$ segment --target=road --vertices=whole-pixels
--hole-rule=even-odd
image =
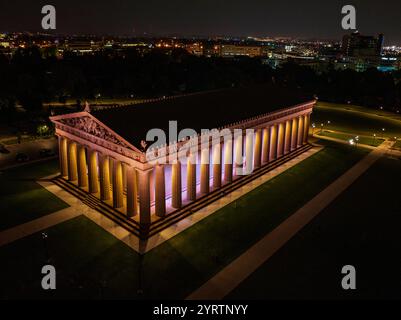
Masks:
[[[8,145],[4,146],[11,152],[7,154],[0,153],[0,169],[2,170],[16,166],[40,160],[44,158],[39,155],[39,151],[44,148],[53,150],[57,155],[58,151],[58,146],[56,138],[52,138],[48,139],[40,139],[27,142],[24,142],[20,144]],[[16,155],[21,152],[28,155],[31,161],[23,163],[19,163],[15,161]]]

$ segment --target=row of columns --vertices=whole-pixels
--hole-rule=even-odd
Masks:
[[[68,177],[69,181],[76,182],[80,188],[86,188],[90,193],[98,194],[102,201],[110,201],[115,209],[125,208],[128,217],[133,217],[139,212],[139,219],[141,224],[147,224],[151,223],[150,173],[153,169],[154,177],[154,198],[155,214],[162,218],[166,212],[166,194],[165,165],[158,164],[148,171],[139,170],[122,162],[72,141],[68,141],[65,137],[59,137],[60,168],[62,176]],[[208,194],[212,185],[213,190],[220,188],[222,184],[232,183],[234,175],[239,175],[239,169],[249,173],[253,170],[292,151],[307,142],[309,126],[309,115],[304,115],[262,128],[258,128],[252,133],[230,139],[223,144],[214,144],[210,153],[208,149],[200,150],[200,196]],[[182,165],[180,161],[175,161],[171,166],[171,206],[177,210],[183,206],[182,192]],[[186,201],[195,201],[197,197],[197,154],[190,154],[186,162],[187,178]],[[210,186],[210,171],[213,171],[213,179]],[[124,201],[124,191],[126,191],[126,201]],[[222,172],[224,162],[224,176]]]
[[[88,192],[99,195],[99,199],[106,202],[110,200],[114,208],[119,209],[125,207],[127,216],[132,217],[138,213],[138,207],[144,213],[149,212],[149,214],[145,214],[141,219],[143,223],[150,223],[150,217],[149,172],[139,172],[134,168],[120,161],[103,154],[60,136],[59,139],[59,154],[61,175],[68,178],[69,181],[77,183],[78,187],[83,188],[87,188]],[[163,207],[159,207],[165,205],[164,201],[157,204],[158,212],[166,211]],[[138,201],[139,195],[143,199],[139,206]],[[126,191],[126,200],[124,203],[124,188]],[[160,190],[162,184],[158,181],[157,185]]]

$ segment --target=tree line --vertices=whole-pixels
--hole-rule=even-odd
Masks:
[[[154,49],[144,52],[133,49],[124,51],[106,50],[87,55],[81,55],[65,52],[62,59],[53,54],[46,54],[36,46],[24,49],[18,49],[11,58],[0,54],[0,113],[13,113],[18,102],[27,110],[34,112],[41,110],[43,103],[55,101],[64,102],[67,98],[79,100],[92,99],[99,96],[110,98],[134,97],[139,98],[155,97],[230,87],[273,82],[284,86],[302,89],[305,93],[317,95],[321,100],[343,103],[350,102],[371,107],[395,108],[400,106],[401,96],[401,72],[384,73],[372,68],[364,72],[356,72],[352,70],[339,70],[329,67],[327,71],[318,73],[307,67],[289,61],[276,69],[270,68],[262,59],[245,57],[232,59],[200,57],[192,55],[181,49],[176,49],[169,51]]]

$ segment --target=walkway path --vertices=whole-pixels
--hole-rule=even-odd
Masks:
[[[367,155],[345,173],[297,211],[275,229],[263,238],[244,253],[191,294],[187,299],[222,299],[265,262],[288,241],[345,190],[382,156],[386,154],[394,142],[386,141]]]
[[[56,212],[34,220],[17,226],[7,230],[0,232],[0,246],[2,246],[35,233],[42,231],[53,226],[81,215],[81,213],[74,208],[70,207]]]
[[[315,140],[319,140],[319,139],[331,141],[343,144],[349,145],[349,141],[344,140],[336,138],[314,134],[313,137],[317,139]],[[373,150],[377,148],[374,146],[358,143],[358,146],[354,146],[357,147],[361,147]]]

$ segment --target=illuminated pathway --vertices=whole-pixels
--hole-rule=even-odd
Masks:
[[[288,241],[355,181],[381,157],[388,153],[394,142],[384,141],[381,145],[371,152],[335,181],[311,200],[298,210],[285,221],[218,273],[190,295],[187,299],[201,300],[208,299],[222,299],[264,263]]]
[[[0,232],[0,246],[2,246],[35,233],[39,232],[53,226],[81,215],[81,212],[77,211],[74,207],[69,207],[43,217],[34,220]]]

